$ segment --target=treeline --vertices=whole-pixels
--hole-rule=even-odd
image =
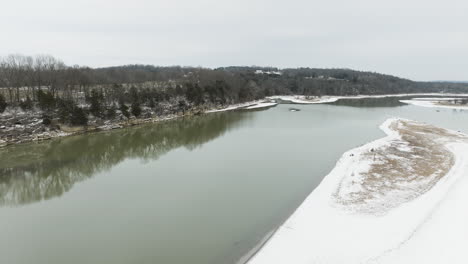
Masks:
[[[132,65],[102,68],[93,68],[78,66],[68,66],[59,59],[46,55],[34,56],[11,55],[0,58],[0,113],[9,105],[21,107],[26,110],[38,107],[47,112],[58,115],[72,123],[83,123],[83,116],[91,115],[101,118],[112,118],[117,110],[127,117],[142,115],[142,107],[151,109],[151,113],[164,114],[191,109],[195,107],[211,107],[264,98],[266,96],[284,94],[299,94],[315,96],[431,92],[467,92],[467,85],[458,83],[428,83],[416,82],[387,75],[343,69],[313,69],[309,68],[281,69],[270,67],[228,67],[213,69],[189,67],[159,67],[148,65]]]

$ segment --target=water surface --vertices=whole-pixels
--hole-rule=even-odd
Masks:
[[[286,219],[331,169],[344,151],[383,136],[378,127],[386,118],[397,116],[417,120],[452,129],[468,132],[468,112],[459,110],[426,108],[401,104],[393,98],[377,99],[343,100],[333,104],[313,105],[294,105],[300,112],[289,112],[290,105],[282,105],[263,111],[246,111],[219,113],[103,133],[75,136],[37,144],[27,144],[0,149],[0,263],[18,264],[107,263],[180,263],[203,264],[235,263],[262,238]]]

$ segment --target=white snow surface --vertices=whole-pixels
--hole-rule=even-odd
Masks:
[[[204,113],[211,113],[228,111],[242,109],[255,109],[260,108],[271,107],[277,105],[277,103],[269,101],[262,100],[258,100],[256,101],[252,101],[244,103],[237,104],[231,105],[225,108],[221,109],[209,110]]]
[[[250,106],[249,106],[244,109],[254,109],[270,107],[275,106],[278,104],[274,102],[262,102],[264,103],[260,103]]]
[[[429,191],[415,199],[399,206],[382,215],[361,214],[344,209],[336,204],[331,197],[341,179],[354,171],[359,170],[368,165],[359,163],[359,154],[399,138],[399,133],[388,128],[395,119],[389,119],[380,127],[388,136],[344,153],[334,169],[328,174],[317,188],[312,192],[295,212],[248,262],[250,264],[263,264],[286,263],[296,264],[325,263],[329,264],[376,263],[468,263],[468,252],[465,247],[468,243],[468,211],[465,206],[468,201],[468,179],[465,174],[468,170],[468,144],[464,142],[451,142],[444,145],[455,154],[455,164],[448,173]]]
[[[463,99],[465,98],[448,97],[428,97],[426,98],[412,98],[412,100],[425,101],[445,101],[458,100]]]
[[[463,99],[461,98],[413,98],[415,99],[407,100],[399,100],[400,102],[417,106],[428,107],[438,108],[459,109],[468,109],[468,106],[458,105],[441,105],[436,103],[443,101],[448,101],[456,99]]]
[[[252,101],[244,103],[237,104],[231,105],[227,107],[222,109],[219,109],[209,110],[205,112],[207,113],[221,112],[235,110],[237,109],[244,108],[251,106],[255,106],[254,105],[264,102],[262,100],[258,100],[256,101]]]
[[[267,106],[263,106],[255,107],[257,105],[265,103],[269,103],[268,100],[281,100],[297,104],[316,104],[336,102],[340,99],[351,99],[374,98],[396,97],[415,96],[468,96],[468,94],[451,94],[429,93],[416,93],[412,94],[396,94],[374,95],[343,96],[328,96],[314,97],[310,99],[303,95],[282,95],[272,96],[266,97],[267,101],[263,100],[259,100],[243,103],[231,105],[225,108],[221,109],[208,110],[206,113],[210,113],[228,111],[240,109],[244,108],[247,109],[252,109],[265,107]],[[400,100],[401,102],[405,102],[407,100]]]
[[[352,99],[375,98],[397,97],[416,96],[468,96],[468,94],[453,94],[431,93],[415,93],[411,94],[394,94],[372,95],[368,95],[346,96],[329,96],[315,97],[312,99],[308,99],[302,95],[282,95],[266,97],[269,99],[279,99],[287,101],[298,104],[312,104],[327,103],[334,102],[340,99]]]
[[[328,103],[337,101],[340,98],[336,97],[331,97],[327,96],[319,97],[315,97],[312,99],[307,99],[306,96],[298,95],[284,95],[282,96],[274,96],[268,97],[268,99],[275,100],[279,99],[285,101],[297,104],[313,104]]]

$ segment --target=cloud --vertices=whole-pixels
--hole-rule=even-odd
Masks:
[[[62,58],[69,64],[104,66],[119,64],[141,63],[161,65],[188,65],[213,67],[233,65],[267,65],[283,67],[309,66],[314,67],[342,67],[382,72],[420,80],[446,79],[451,80],[467,80],[468,56],[468,32],[465,19],[468,2],[455,0],[442,1],[424,0],[407,1],[401,0],[388,1],[354,0],[305,1],[299,0],[284,1],[242,0],[234,1],[188,0],[161,1],[137,0],[132,1],[112,0],[91,0],[73,1],[51,0],[36,1],[18,0],[2,3],[0,55],[11,53],[35,54],[46,53]]]

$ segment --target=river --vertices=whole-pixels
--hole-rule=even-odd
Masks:
[[[224,112],[107,132],[75,136],[38,143],[23,144],[0,149],[0,263],[18,264],[147,263],[233,264],[253,248],[267,234],[276,228],[293,212],[334,166],[344,151],[385,135],[377,127],[389,117],[402,117],[429,123],[446,128],[468,132],[468,111],[419,107],[400,104],[396,98],[340,100],[334,104],[294,105],[281,104],[268,110]],[[299,108],[298,112],[289,111],[290,107]]]

